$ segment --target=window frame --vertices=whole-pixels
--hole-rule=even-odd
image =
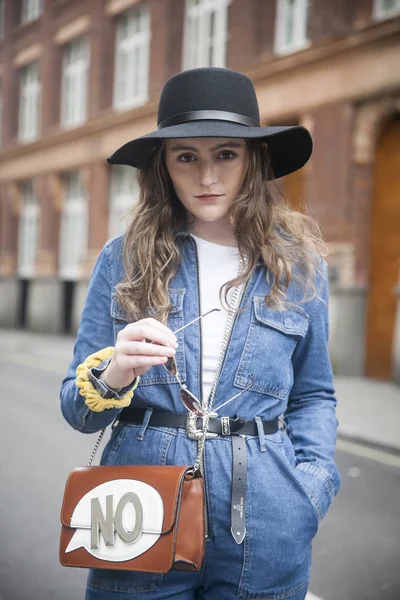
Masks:
[[[89,239],[88,202],[88,196],[82,180],[82,174],[78,169],[64,174],[63,182],[64,192],[64,196],[63,207],[61,213],[59,243],[59,257],[58,272],[60,279],[70,281],[75,281],[80,279],[82,274],[82,263],[87,252]]]
[[[71,40],[62,47],[62,61],[61,94],[60,121],[61,128],[70,129],[81,126],[88,120],[89,71],[90,67],[90,46],[88,36],[85,34]],[[70,60],[74,50],[79,44],[81,47],[77,53],[82,53],[75,62]],[[75,98],[78,94],[79,102]]]
[[[300,12],[300,21],[294,20],[293,28],[295,32],[293,41],[289,44],[284,40],[288,19],[287,4],[288,0],[276,0],[275,34],[274,39],[274,52],[278,55],[284,55],[293,53],[302,50],[311,44],[307,34],[307,29],[311,8],[310,0],[294,0],[296,5],[295,12]]]
[[[40,245],[40,222],[41,212],[39,199],[34,188],[33,182],[30,180],[24,182],[21,186],[21,209],[18,228],[18,238],[17,271],[19,277],[23,279],[31,279],[35,277],[36,273],[36,261]]]
[[[128,214],[138,200],[139,192],[136,169],[128,166],[113,166],[109,172],[109,204],[108,227],[108,237],[111,239],[123,233],[126,229],[129,215]]]
[[[21,26],[39,19],[43,11],[43,0],[21,0]]]
[[[17,137],[19,142],[24,143],[30,142],[38,138],[40,134],[41,118],[40,120],[41,97],[42,89],[40,75],[40,61],[36,60],[23,66],[19,70],[19,99],[18,122],[18,132]],[[29,82],[29,69],[35,69],[36,78]],[[28,122],[31,117],[33,122]]]
[[[149,94],[150,43],[151,39],[151,15],[147,3],[141,3],[137,6],[134,6],[117,15],[115,21],[115,47],[114,70],[113,99],[113,108],[117,111],[122,111],[144,105],[148,102]],[[123,37],[122,27],[136,29],[127,36]],[[136,62],[136,69],[132,69],[129,65],[133,65]],[[137,85],[130,85],[134,79]],[[135,60],[128,60],[133,57],[134,55]]]
[[[228,25],[229,7],[232,0],[199,0],[199,4],[195,4],[195,0],[185,0],[184,15],[183,41],[182,58],[182,69],[184,70],[192,68],[213,66],[226,67],[228,32]],[[214,16],[214,27],[210,21],[212,13]],[[208,29],[208,35],[206,38],[204,31]]]

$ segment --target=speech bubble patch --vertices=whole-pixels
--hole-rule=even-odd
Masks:
[[[119,479],[104,483],[89,491],[77,504],[72,514],[70,526],[76,530],[65,551],[67,553],[83,547],[93,556],[99,559],[116,562],[133,559],[150,549],[159,539],[162,529],[164,513],[163,501],[158,491],[148,484],[141,481],[126,479]]]

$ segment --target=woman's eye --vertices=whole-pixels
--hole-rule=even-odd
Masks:
[[[189,154],[183,154],[178,157],[178,160],[181,162],[192,162],[194,159],[193,155]]]
[[[232,152],[227,150],[220,153],[220,157],[225,160],[228,160],[236,157],[237,156],[236,154]]]

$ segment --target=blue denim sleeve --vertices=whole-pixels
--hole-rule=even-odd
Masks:
[[[298,345],[293,356],[294,382],[285,415],[289,436],[293,442],[296,458],[296,471],[298,478],[312,501],[320,519],[324,516],[340,486],[340,475],[334,460],[334,455],[337,432],[337,421],[335,411],[336,401],[332,370],[328,350],[328,282],[326,265],[324,263],[324,272],[310,317],[308,332]]]
[[[61,409],[64,417],[73,428],[85,433],[92,433],[100,430],[111,424],[120,411],[119,409],[107,409],[99,413],[91,411],[85,403],[84,397],[80,395],[79,390],[75,383],[77,366],[83,362],[90,355],[106,347],[114,346],[113,322],[110,313],[111,296],[112,292],[111,283],[110,261],[107,244],[100,253],[93,270],[74,348],[73,358],[61,387]]]

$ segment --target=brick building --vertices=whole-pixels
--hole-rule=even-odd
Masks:
[[[104,159],[123,142],[156,128],[157,98],[164,80],[183,69],[208,65],[225,66],[245,72],[255,81],[263,125],[303,123],[312,133],[315,144],[313,157],[305,168],[279,183],[295,207],[305,203],[317,218],[331,250],[329,258],[331,285],[331,354],[335,372],[400,380],[400,177],[400,0],[102,0],[0,0],[0,326],[24,327],[52,332],[75,331],[93,262],[105,241],[123,229],[124,217],[135,196],[135,170],[126,167],[109,169]]]

